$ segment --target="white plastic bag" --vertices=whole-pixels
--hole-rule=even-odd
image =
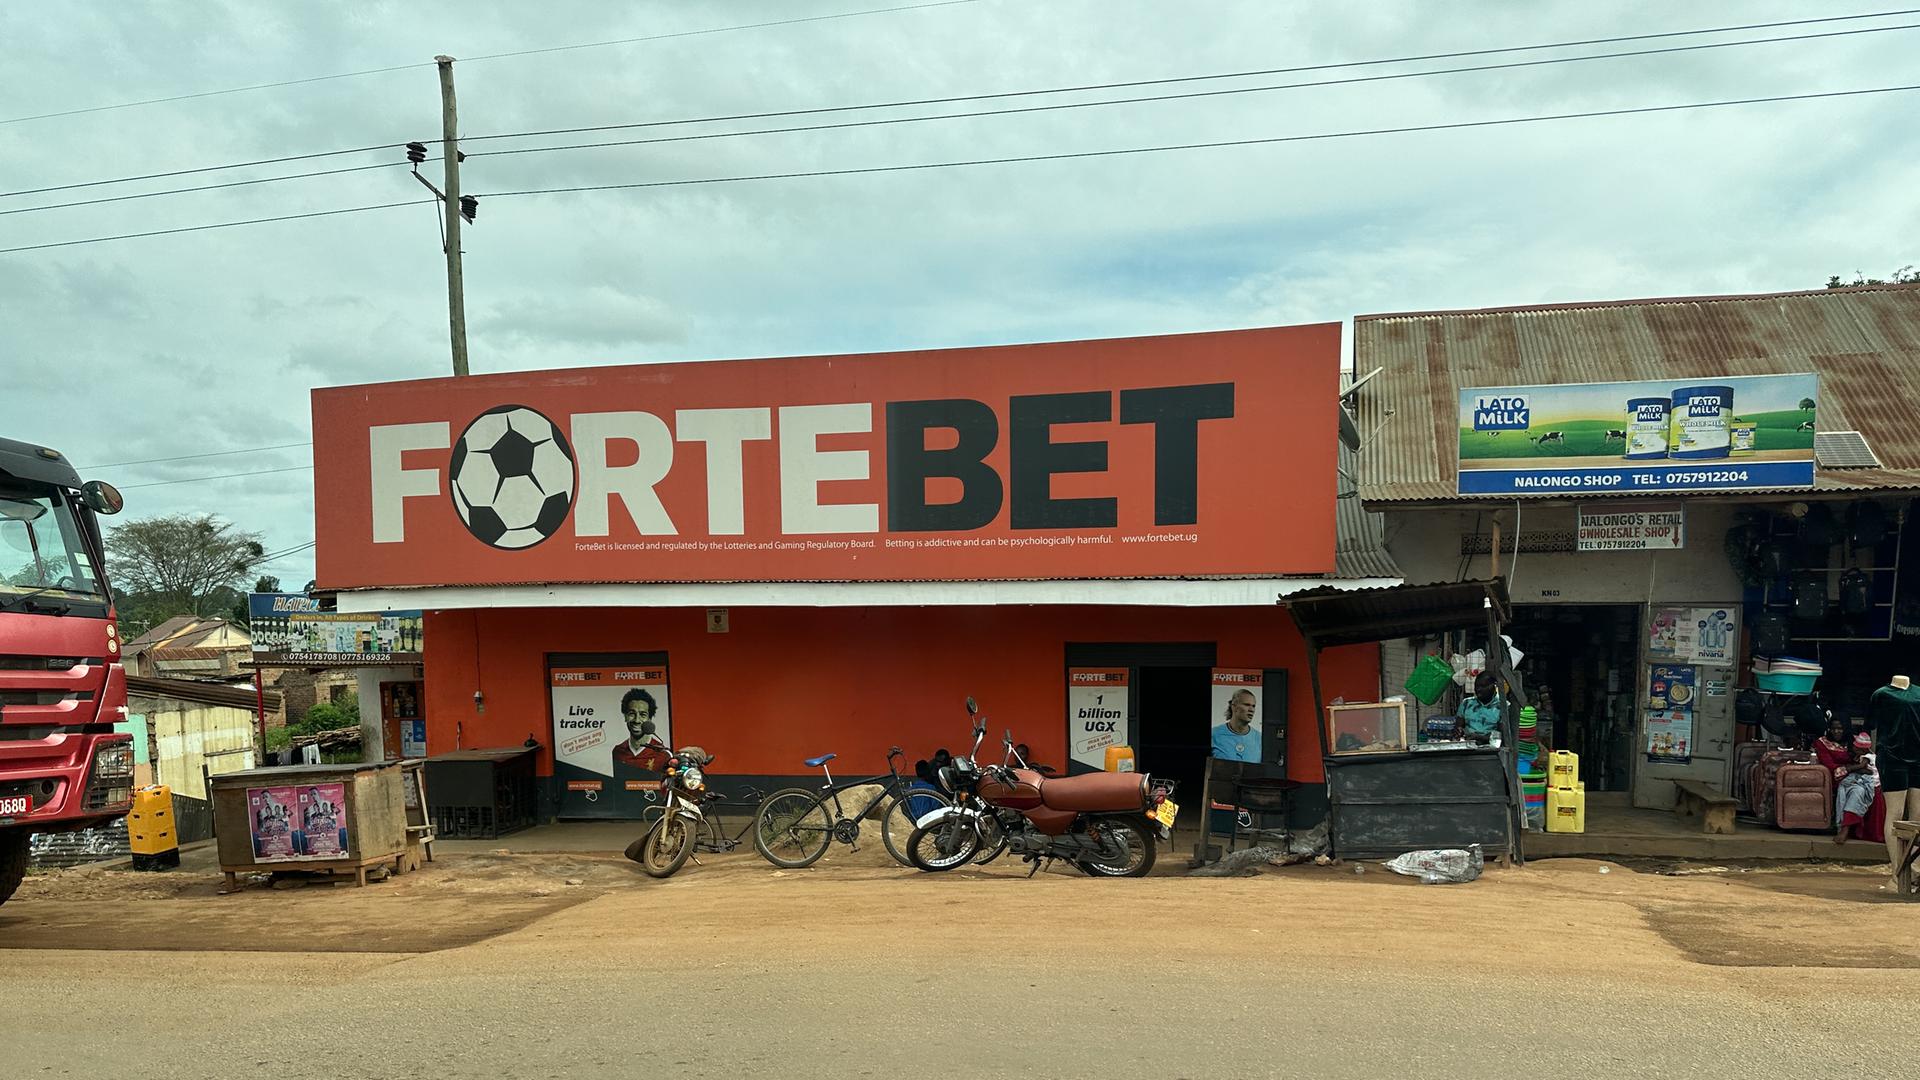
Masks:
[[[1477,675],[1486,667],[1486,654],[1484,650],[1477,649],[1464,656],[1458,653],[1452,654],[1450,662],[1454,672],[1453,681],[1471,691]]]
[[[1401,875],[1420,878],[1424,884],[1467,883],[1477,879],[1482,873],[1484,862],[1481,847],[1476,844],[1467,849],[1438,849],[1409,852],[1390,860],[1385,864],[1388,869]]]

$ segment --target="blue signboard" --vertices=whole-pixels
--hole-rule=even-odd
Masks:
[[[1811,374],[1682,379],[1649,382],[1465,388],[1459,391],[1458,491],[1463,494],[1522,495],[1727,491],[1812,487],[1814,475],[1813,445],[1817,411],[1817,377]]]

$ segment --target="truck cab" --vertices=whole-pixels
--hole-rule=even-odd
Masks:
[[[37,832],[58,832],[106,824],[128,812],[133,794],[134,757],[131,736],[113,729],[128,716],[126,682],[98,515],[117,513],[123,504],[119,492],[98,481],[82,483],[75,469],[54,449],[0,438],[0,903],[10,897],[24,874],[30,835]]]

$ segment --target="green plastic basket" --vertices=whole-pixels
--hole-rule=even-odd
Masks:
[[[1453,678],[1453,671],[1450,665],[1436,656],[1426,655],[1416,666],[1404,684],[1404,688],[1424,705],[1432,705],[1440,700]]]

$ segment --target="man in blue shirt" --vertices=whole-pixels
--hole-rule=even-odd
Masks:
[[[1215,758],[1252,763],[1260,762],[1261,734],[1253,722],[1257,702],[1251,690],[1242,687],[1231,696],[1225,713],[1226,723],[1212,729],[1212,753]]]
[[[1503,713],[1504,703],[1499,693],[1495,676],[1489,671],[1482,671],[1475,678],[1475,693],[1461,703],[1459,714],[1468,735],[1479,738],[1485,738],[1498,729]]]

